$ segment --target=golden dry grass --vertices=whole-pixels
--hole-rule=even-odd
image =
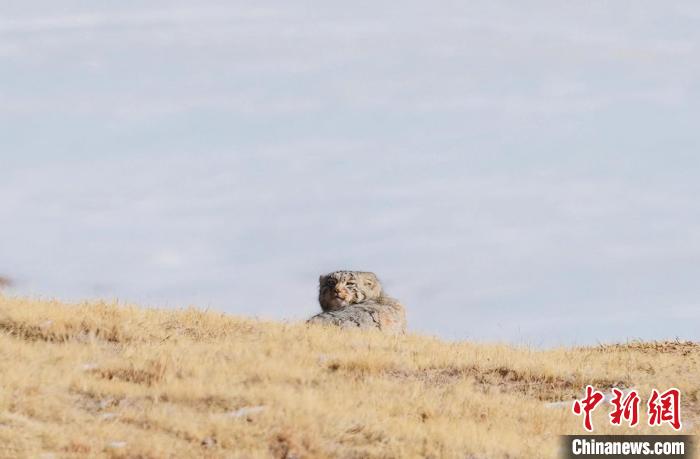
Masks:
[[[541,350],[469,342],[451,343],[423,336],[390,337],[374,332],[356,332],[295,324],[269,323],[198,310],[158,310],[104,303],[66,304],[0,296],[0,457],[110,457],[149,458],[174,457],[348,457],[557,457],[558,434],[582,433],[581,419],[572,414],[568,405],[548,407],[547,403],[580,397],[587,383],[604,390],[614,385],[638,388],[645,400],[651,388],[679,387],[683,393],[683,433],[698,434],[700,403],[700,345],[693,343],[633,343],[596,347]],[[607,408],[596,410],[596,433],[671,433],[670,428],[614,428],[606,422]]]

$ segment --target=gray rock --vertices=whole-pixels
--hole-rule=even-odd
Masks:
[[[4,276],[0,276],[0,289],[4,288],[8,288],[13,286],[13,281],[9,278]]]
[[[234,411],[228,412],[227,415],[231,417],[242,417],[261,412],[265,410],[265,406],[253,406],[249,407],[244,407]]]
[[[307,322],[311,324],[321,324],[338,326],[342,328],[377,329],[390,334],[398,334],[405,333],[406,327],[405,311],[402,305],[397,301],[387,297],[382,297],[381,302],[371,301],[361,303],[351,304],[341,309],[322,312],[310,318]]]

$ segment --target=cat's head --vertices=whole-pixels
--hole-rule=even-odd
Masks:
[[[378,299],[382,294],[382,287],[376,275],[370,272],[354,271],[336,271],[319,277],[319,303],[324,311],[336,310],[341,309],[349,305],[364,302],[364,301]]]

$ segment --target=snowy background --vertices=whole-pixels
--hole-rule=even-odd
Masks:
[[[16,280],[10,293],[73,300],[101,298],[171,307],[191,305],[266,318],[300,320],[317,311],[317,275],[339,268],[373,270],[407,307],[412,330],[452,339],[498,340],[541,346],[662,338],[700,339],[700,5],[696,2],[560,2],[476,1],[466,2],[104,1],[0,1],[0,273]]]

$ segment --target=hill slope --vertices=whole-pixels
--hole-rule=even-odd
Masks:
[[[678,387],[683,392],[683,433],[699,434],[700,388],[700,346],[692,343],[643,343],[540,351],[494,344],[450,343],[423,336],[388,337],[374,332],[354,332],[295,324],[268,323],[197,310],[157,310],[103,303],[66,304],[0,296],[0,457],[94,457],[426,457],[556,457],[559,433],[582,433],[581,420],[570,412],[570,404],[550,403],[581,397],[586,383],[605,390],[614,385],[638,388],[644,401],[652,388]],[[614,429],[606,422],[607,410],[598,409],[595,418],[596,433],[671,433],[669,428]]]

